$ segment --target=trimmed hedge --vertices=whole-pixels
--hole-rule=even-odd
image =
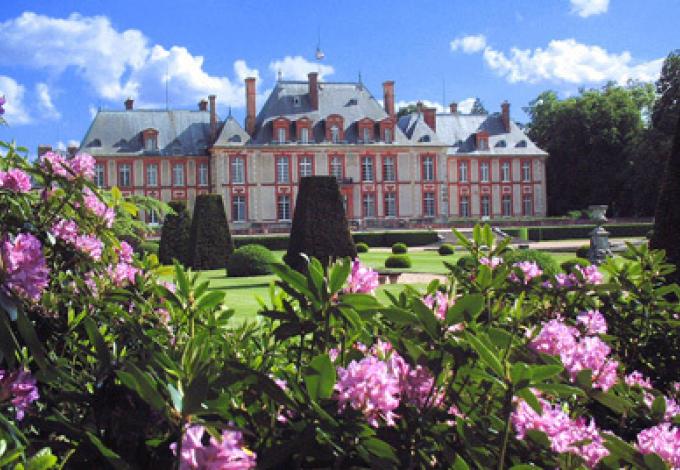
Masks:
[[[579,258],[588,259],[589,249],[590,251],[590,246],[588,245],[581,245],[576,251],[576,257]]]
[[[422,246],[431,244],[439,241],[436,231],[420,230],[422,231],[396,231],[374,232],[357,232],[352,235],[355,243],[364,242],[370,247],[389,247],[398,242],[404,243],[408,246]]]
[[[358,253],[365,253],[369,251],[369,248],[367,244],[362,242],[358,242],[360,243],[356,243],[357,254]]]
[[[438,249],[438,253],[443,256],[450,255],[454,254],[455,250],[455,246],[449,243],[443,243]]]
[[[175,213],[166,216],[162,227],[159,247],[157,252],[159,257],[159,263],[168,265],[172,264],[174,259],[184,266],[188,266],[189,262],[189,249],[192,221],[184,201],[171,201],[169,205]]]
[[[554,275],[560,272],[560,268],[558,264],[550,254],[536,250],[528,249],[517,249],[519,250],[508,251],[503,257],[506,263],[511,264],[523,261],[531,261],[536,262],[546,275]]]
[[[271,274],[271,264],[275,263],[278,261],[275,255],[268,249],[262,245],[253,244],[246,245],[236,249],[229,257],[227,263],[227,276],[232,277],[254,276]]]
[[[285,250],[288,248],[289,240],[289,235],[234,235],[232,239],[235,247],[238,248],[248,245],[257,244],[265,247],[271,250]]]
[[[388,256],[385,260],[384,264],[386,268],[411,268],[412,264],[410,256],[406,254],[395,254]]]
[[[137,251],[143,255],[147,254],[151,254],[158,255],[159,251],[159,243],[155,241],[148,241],[148,240],[140,243],[137,248]]]
[[[397,242],[399,243],[394,243],[391,248],[392,253],[395,254],[404,254],[408,252],[408,247],[405,243]]]
[[[590,232],[597,226],[593,225],[567,225],[563,226],[528,227],[528,240],[535,241],[543,241],[569,239],[590,238]],[[623,237],[646,236],[654,224],[649,223],[641,223],[637,224],[627,224],[605,225],[605,229],[610,233],[612,237]],[[505,228],[502,230],[514,237],[520,237],[521,228]]]
[[[221,269],[226,267],[227,259],[233,248],[222,197],[218,194],[206,194],[197,196],[194,208],[194,214],[190,239],[190,265],[194,270]]]

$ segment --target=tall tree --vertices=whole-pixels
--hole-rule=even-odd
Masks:
[[[189,248],[191,228],[192,222],[184,201],[170,201],[169,206],[173,209],[174,213],[166,216],[162,227],[159,250],[159,261],[163,264],[172,264],[175,259],[184,266],[188,266],[189,260]]]
[[[222,196],[218,194],[205,194],[196,196],[190,239],[189,262],[193,269],[200,270],[225,268],[228,256],[233,252],[233,245],[226,217]]]
[[[670,53],[664,61],[659,79],[656,84],[656,91],[659,98],[654,104],[651,117],[653,127],[669,137],[673,135],[675,124],[680,114],[680,49],[676,49]],[[669,145],[672,138],[672,136],[669,140]]]
[[[480,98],[478,96],[472,106],[470,114],[485,114],[483,115],[489,114],[487,109],[484,106]]]

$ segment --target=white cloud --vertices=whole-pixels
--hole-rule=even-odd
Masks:
[[[485,35],[480,34],[476,35],[470,35],[457,38],[451,41],[450,46],[452,51],[456,51],[460,50],[467,54],[471,54],[479,52],[485,48],[487,43]]]
[[[0,96],[4,97],[6,101],[2,108],[6,111],[3,117],[10,125],[29,124],[32,120],[24,104],[25,87],[14,80],[11,77],[0,75]]]
[[[243,60],[234,61],[235,80],[228,77],[211,75],[204,70],[204,57],[192,55],[185,47],[175,45],[167,49],[160,45],[149,45],[149,41],[141,31],[133,29],[117,31],[106,16],[87,17],[75,13],[66,18],[54,18],[29,12],[25,12],[19,17],[0,23],[0,65],[12,66],[17,65],[44,70],[57,76],[67,69],[74,69],[92,88],[99,97],[108,100],[122,100],[128,96],[136,98],[140,104],[159,104],[165,102],[165,80],[169,77],[168,91],[173,104],[193,104],[210,93],[217,94],[219,103],[244,106],[244,75],[258,75],[257,70],[249,69]]]
[[[415,106],[418,102],[418,101],[422,102],[423,106],[428,108],[432,108],[432,107],[436,108],[437,112],[445,112],[446,109],[442,104],[438,102],[427,100],[412,100],[410,101],[402,100],[395,103],[395,108],[398,112],[399,109],[407,107],[412,105]],[[380,104],[382,105],[384,101],[379,100]]]
[[[54,150],[66,151],[67,149],[66,145],[62,140],[58,141],[54,148],[56,149]]]
[[[93,118],[97,115],[98,111],[97,107],[96,107],[93,105],[89,105],[88,107],[88,111],[90,115],[91,118]]]
[[[465,114],[469,114],[471,111],[474,104],[476,100],[476,98],[472,97],[470,97],[463,100],[458,103],[458,111],[461,113]]]
[[[71,138],[68,142],[68,147],[80,147],[80,142],[76,140],[72,139]]]
[[[37,105],[40,116],[46,119],[57,120],[61,118],[61,113],[56,108],[53,103],[48,85],[44,83],[37,83],[35,87],[35,92],[37,96]]]
[[[319,72],[319,80],[324,80],[326,76],[334,74],[335,69],[329,65],[318,64],[310,61],[301,56],[287,56],[282,59],[278,59],[270,62],[269,67],[270,71],[277,77],[280,71],[282,78],[288,80],[307,80],[309,72]]]
[[[491,47],[486,47],[483,53],[484,60],[491,69],[511,83],[522,82],[534,83],[545,81],[567,82],[576,84],[605,82],[611,80],[622,83],[630,79],[645,81],[657,80],[664,58],[636,63],[629,52],[625,51],[619,54],[609,52],[599,46],[583,44],[573,39],[551,40],[547,48],[526,49],[512,48],[508,55]]]
[[[592,15],[596,15],[606,13],[608,9],[609,5],[609,0],[570,0],[572,13],[577,14],[582,17],[588,17]]]

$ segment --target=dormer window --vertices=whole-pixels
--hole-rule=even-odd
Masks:
[[[303,144],[307,144],[310,142],[311,126],[311,122],[307,117],[302,117],[295,122],[295,126],[297,135],[297,139],[299,143]]]
[[[158,131],[155,129],[146,129],[143,133],[143,145],[145,151],[158,151]]]
[[[302,128],[300,131],[300,143],[304,144],[308,144],[309,142],[309,129],[307,128]]]
[[[277,144],[282,144],[286,143],[289,139],[290,125],[290,121],[283,117],[279,117],[273,121],[273,138]]]
[[[481,131],[476,133],[476,149],[480,151],[485,150],[489,150],[489,134],[485,131]]]
[[[301,105],[301,101],[299,96],[294,96],[293,99],[293,103],[294,107],[299,107]]]
[[[380,122],[379,129],[380,127],[380,132],[383,142],[389,144],[393,143],[394,137],[394,129],[395,121],[391,118],[388,117]]]
[[[286,130],[283,128],[278,128],[278,142],[281,143],[285,143],[286,139]]]
[[[102,145],[101,140],[97,138],[95,139],[94,139],[86,146],[91,147],[101,147]]]
[[[358,137],[362,143],[367,144],[373,141],[374,137],[374,128],[375,126],[374,121],[369,118],[364,118],[357,122]]]
[[[333,114],[326,118],[326,140],[327,140],[333,143],[340,143],[344,138],[344,121],[343,117],[337,114]]]
[[[363,130],[363,134],[362,139],[364,143],[368,143],[371,139],[371,133],[369,128],[364,127]]]
[[[390,128],[386,128],[384,131],[384,142],[388,144],[391,144],[393,140],[392,133],[392,129]]]
[[[339,141],[339,128],[335,125],[331,127],[331,142],[335,144],[337,144]]]

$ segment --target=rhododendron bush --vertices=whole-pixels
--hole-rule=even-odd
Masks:
[[[311,258],[303,274],[284,265],[271,266],[277,277],[254,322],[231,322],[230,298],[182,267],[160,267],[153,255],[140,259],[125,240],[135,228],[135,205],[116,191],[102,195],[91,183],[92,158],[82,154],[71,160],[50,153],[32,165],[6,145],[0,168],[0,468],[175,468],[179,469],[320,468],[618,468],[655,469],[680,468],[679,289],[663,280],[670,270],[661,253],[631,246],[623,256],[598,267],[571,262],[558,275],[548,275],[532,262],[507,263],[508,243],[495,240],[489,227],[475,227],[473,240],[458,236],[469,255],[449,268],[447,282],[432,281],[424,290],[407,286],[377,297],[378,275],[357,260],[339,260],[327,267]]]

